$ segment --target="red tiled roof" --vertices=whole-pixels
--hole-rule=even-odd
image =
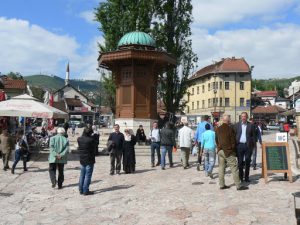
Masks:
[[[259,91],[261,92],[258,92],[255,94],[259,97],[277,97],[278,93],[277,91]]]
[[[215,64],[212,64],[201,69],[195,73],[195,74],[190,77],[190,80],[200,77],[210,74],[221,73],[230,73],[234,72],[243,73],[249,73],[251,69],[250,68],[248,64],[244,58],[236,58],[232,57],[234,58],[227,58],[223,59]]]
[[[66,105],[65,107],[65,102],[63,101],[59,101],[61,102],[53,102],[53,107],[65,112],[67,112]]]
[[[82,107],[82,104],[80,99],[69,98],[65,98],[65,100],[68,106],[81,107]]]
[[[4,89],[17,89],[26,90],[27,82],[26,80],[15,80],[8,77],[3,77],[5,78],[2,78],[4,85]]]
[[[286,110],[279,106],[275,105],[271,106],[258,106],[252,110],[252,113],[255,114],[276,114],[281,113],[286,111]]]

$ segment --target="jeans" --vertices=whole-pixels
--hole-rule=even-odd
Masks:
[[[161,167],[164,168],[166,163],[165,157],[166,159],[166,155],[167,151],[168,153],[169,162],[170,166],[173,166],[172,154],[173,146],[161,146],[162,153],[161,162]]]
[[[249,177],[250,167],[252,151],[248,148],[247,144],[245,144],[239,143],[237,146],[238,165],[239,171],[239,177],[242,182],[244,177],[246,181],[247,179],[248,181]],[[245,174],[244,171],[244,165],[245,167]],[[245,158],[245,162],[244,160]]]
[[[216,152],[213,150],[204,149],[204,155],[205,171],[209,174],[211,174],[213,170],[213,168],[215,164]]]
[[[154,165],[155,163],[155,151],[156,151],[158,159],[158,164],[162,163],[161,162],[160,146],[160,142],[152,142],[151,145],[151,164]]]
[[[223,150],[221,150],[218,152],[219,170],[219,183],[220,187],[224,187],[225,185],[225,173],[226,165],[228,165],[230,167],[234,182],[237,188],[238,188],[241,186],[239,177],[237,164],[236,157],[235,155],[231,155],[227,157],[226,158],[225,154]]]
[[[252,167],[256,167],[256,163],[257,153],[257,146],[255,146],[254,148],[253,146],[252,155]]]
[[[81,170],[79,182],[79,192],[81,193],[85,193],[89,192],[89,186],[91,182],[92,174],[93,174],[94,164],[90,164],[92,165],[81,165]]]
[[[28,169],[26,167],[27,161],[27,157],[24,157],[22,151],[19,149],[18,148],[15,152],[15,160],[12,167],[12,170],[14,170],[17,164],[21,159],[22,155],[23,157],[23,166],[24,170]]]
[[[58,173],[59,171],[58,178],[58,187],[62,187],[62,186],[64,179],[64,164],[62,163],[50,163],[49,166],[49,173],[50,179],[52,184],[56,184],[56,170],[58,167]]]

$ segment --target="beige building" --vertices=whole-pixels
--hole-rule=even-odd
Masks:
[[[185,112],[189,120],[193,123],[198,123],[203,115],[210,115],[215,118],[219,118],[225,113],[231,115],[232,122],[237,122],[241,113],[245,111],[250,115],[251,103],[251,72],[253,67],[250,67],[244,58],[236,58],[226,58],[216,63],[203,68],[196,72],[189,80],[189,84],[188,93],[185,99],[187,101],[187,105]]]

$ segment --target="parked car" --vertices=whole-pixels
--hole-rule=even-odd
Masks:
[[[267,125],[266,129],[267,127],[267,130],[279,130],[280,129],[280,125],[274,124],[269,124],[271,125]]]

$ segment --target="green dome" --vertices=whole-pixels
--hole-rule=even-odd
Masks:
[[[154,39],[148,34],[143,32],[135,31],[136,32],[131,32],[126,34],[122,37],[118,43],[118,47],[129,45],[140,45],[154,47],[156,46]]]

